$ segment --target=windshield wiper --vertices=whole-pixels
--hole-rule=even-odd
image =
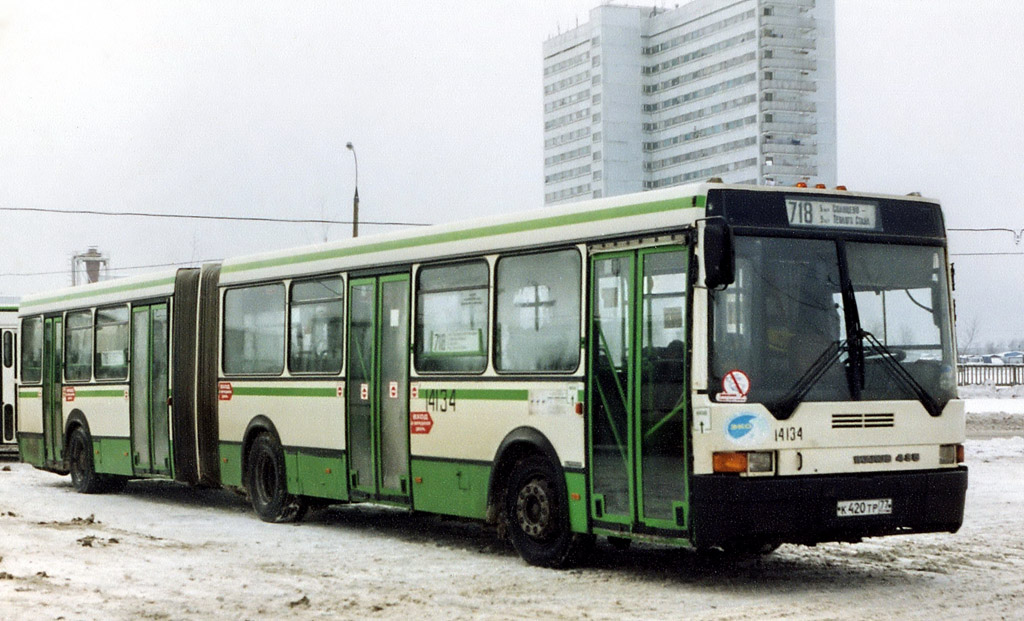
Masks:
[[[895,353],[882,343],[870,332],[861,330],[860,335],[862,340],[867,341],[868,345],[877,353],[892,376],[904,384],[919,400],[931,416],[939,416],[941,412],[941,406],[931,395],[912,375],[899,361],[900,359]]]
[[[779,420],[788,419],[814,386],[841,357],[844,351],[849,345],[849,340],[832,342],[797,381],[793,386],[773,409],[776,416]]]

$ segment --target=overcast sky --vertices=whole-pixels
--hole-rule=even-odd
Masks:
[[[358,153],[361,220],[439,222],[542,206],[542,40],[583,22],[597,0],[318,2],[48,2],[0,0],[0,206],[350,219],[354,177],[350,140]],[[837,0],[838,176],[850,189],[900,193],[915,191],[941,199],[951,228],[988,227],[1024,228],[1020,177],[1024,160],[1024,42],[1017,31],[1024,20],[1024,4],[1015,0]],[[67,285],[71,255],[97,245],[116,268],[209,259],[346,237],[350,226],[217,223],[1,212],[0,295],[15,295]],[[1024,256],[956,256],[959,320],[977,322],[985,340],[1024,338]],[[951,252],[1024,252],[1009,233],[951,233]],[[393,230],[364,223],[361,235]]]

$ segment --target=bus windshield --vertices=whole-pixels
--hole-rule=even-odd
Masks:
[[[723,290],[711,292],[713,326],[711,352],[712,393],[721,401],[761,402],[779,418],[787,418],[801,401],[825,401],[919,399],[934,416],[955,394],[955,376],[944,247],[884,244],[828,240],[738,236],[735,240],[735,282]]]

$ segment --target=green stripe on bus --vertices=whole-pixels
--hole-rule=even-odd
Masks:
[[[291,397],[338,397],[337,388],[270,387],[246,387],[232,386],[232,396],[268,396]]]
[[[21,306],[21,310],[26,310],[34,307],[56,302],[67,301],[88,297],[112,294],[173,284],[176,281],[174,277],[167,278],[139,283],[116,285],[104,288],[96,289],[58,296],[22,302]]]
[[[117,397],[119,398],[124,397],[124,389],[116,389],[112,390],[108,389],[96,390],[85,390],[76,388],[75,393],[75,398],[113,397]]]
[[[627,205],[577,213],[481,227],[474,229],[432,234],[417,238],[373,243],[356,247],[346,247],[228,265],[222,267],[222,274],[354,256],[377,252],[383,252],[479,238],[595,222],[624,217],[644,215],[688,208],[704,208],[705,196],[697,196],[633,205]]]
[[[449,394],[454,394],[455,399],[474,400],[493,400],[516,401],[529,401],[529,391],[524,389],[469,389],[457,388],[451,389]]]
[[[31,399],[37,398],[41,395],[39,391],[19,391],[18,395],[22,398]]]

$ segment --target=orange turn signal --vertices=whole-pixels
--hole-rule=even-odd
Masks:
[[[956,447],[956,457],[957,463],[965,463],[965,450],[963,444],[957,444]]]
[[[742,473],[747,471],[747,457],[746,453],[740,452],[717,452],[713,454],[713,471],[717,473]]]

